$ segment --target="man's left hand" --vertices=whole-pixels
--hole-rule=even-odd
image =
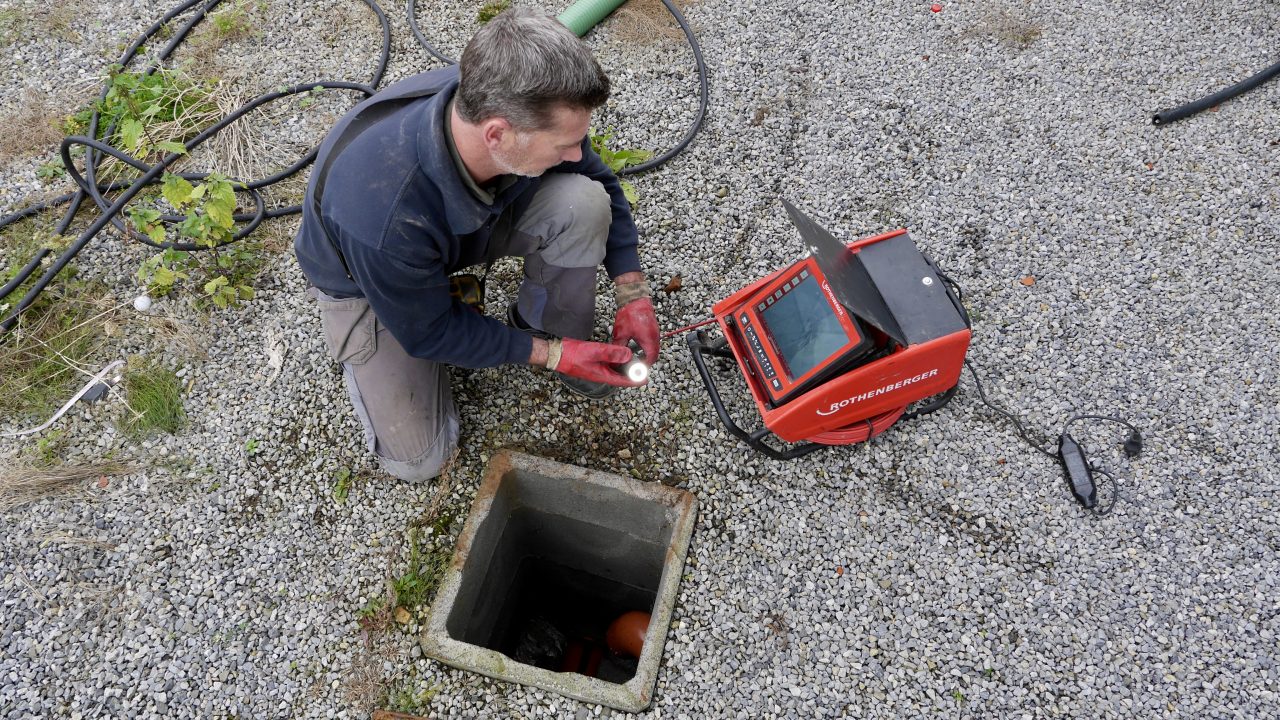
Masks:
[[[630,341],[634,340],[644,353],[646,363],[651,365],[657,360],[660,346],[656,313],[643,278],[639,286],[629,283],[620,283],[617,287],[619,300],[629,298],[620,304],[616,313],[612,340],[614,344],[625,345]]]

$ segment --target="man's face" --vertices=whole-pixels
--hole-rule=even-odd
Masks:
[[[504,173],[535,177],[563,162],[578,162],[582,157],[581,144],[588,131],[591,114],[589,110],[560,106],[552,113],[553,123],[549,129],[532,131],[507,130],[498,148],[493,150],[493,160]]]

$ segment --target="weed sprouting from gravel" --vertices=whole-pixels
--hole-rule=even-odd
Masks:
[[[158,431],[174,434],[185,425],[186,419],[181,396],[181,382],[173,370],[163,366],[142,361],[139,367],[128,369],[125,376],[126,398],[128,411],[124,424],[127,431],[136,436],[146,435]]]
[[[480,7],[476,17],[479,24],[485,24],[504,11],[510,8],[511,4],[510,0],[491,0]]]
[[[1038,40],[1043,35],[1043,29],[1034,22],[1018,17],[1006,10],[999,10],[987,14],[981,21],[964,34],[968,37],[992,37],[1008,47],[1019,49],[1025,49]]]

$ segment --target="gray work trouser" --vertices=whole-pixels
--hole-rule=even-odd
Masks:
[[[367,445],[390,475],[409,481],[426,480],[437,476],[458,445],[459,423],[446,368],[442,364],[410,356],[375,316],[365,298],[333,299],[315,290],[329,354],[343,366],[345,382],[356,413],[364,427]],[[610,197],[601,184],[581,175],[552,174],[545,177],[525,213],[498,224],[492,242],[502,255],[524,257],[524,278],[517,299],[520,316],[532,326],[561,337],[588,338],[593,327],[597,268],[603,260],[611,218]]]

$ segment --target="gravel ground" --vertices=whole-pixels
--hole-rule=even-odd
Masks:
[[[1128,464],[1108,426],[1081,431],[1097,462],[1120,476],[1123,497],[1112,515],[1092,518],[1071,500],[1057,466],[1031,450],[979,400],[969,377],[946,410],[894,429],[869,444],[778,463],[750,453],[719,427],[680,342],[670,340],[649,387],[598,406],[565,395],[547,375],[519,368],[456,373],[465,447],[442,493],[441,548],[458,529],[488,455],[502,446],[690,488],[702,506],[649,717],[1280,717],[1277,351],[1280,335],[1274,314],[1280,245],[1280,82],[1170,127],[1152,127],[1151,113],[1233,83],[1272,63],[1280,27],[1273,3],[1143,5],[1086,0],[976,5],[879,0],[855,5],[703,0],[687,8],[709,63],[712,98],[706,127],[686,153],[636,183],[643,259],[656,287],[681,274],[683,290],[658,296],[659,321],[669,329],[704,318],[710,304],[802,251],[777,201],[787,196],[845,239],[904,226],[964,288],[975,319],[972,357],[991,396],[1048,436],[1073,412],[1120,413],[1142,426],[1147,450]],[[181,369],[189,424],[180,434],[137,441],[116,430],[119,397],[69,412],[43,448],[72,463],[111,455],[137,470],[0,513],[0,717],[364,717],[381,702],[441,717],[596,717],[610,710],[460,672],[420,658],[410,623],[370,633],[356,617],[406,565],[406,529],[424,514],[439,486],[408,486],[381,475],[361,451],[358,430],[293,259],[286,248],[271,255],[254,300],[238,311],[203,313],[179,298],[159,301],[149,315],[122,313],[119,353],[147,353]],[[119,47],[169,7],[155,2],[78,2],[64,19],[34,0],[0,4],[12,74],[0,78],[0,114],[10,118],[39,94],[65,113],[84,101]],[[285,83],[368,78],[377,53],[377,24],[361,2],[265,0],[258,34],[204,59],[249,95]],[[694,113],[696,76],[682,40],[623,39],[612,20],[590,37],[618,90],[599,118],[626,146],[669,147]],[[312,145],[352,99],[332,92],[310,108],[285,102],[255,123],[270,163]],[[139,292],[131,273],[147,253],[106,232],[76,261],[82,275],[104,279],[122,303]],[[65,189],[36,176],[52,145],[5,162],[0,178],[0,213]],[[418,9],[426,33],[455,54],[469,34],[475,5],[454,0]],[[430,66],[408,30],[403,6],[388,8],[394,42],[388,81]],[[490,305],[501,308],[514,289],[516,265],[500,265]],[[0,441],[0,464],[30,458],[37,440]],[[264,231],[288,238],[294,223],[280,219]],[[334,487],[349,472],[346,498]]]

